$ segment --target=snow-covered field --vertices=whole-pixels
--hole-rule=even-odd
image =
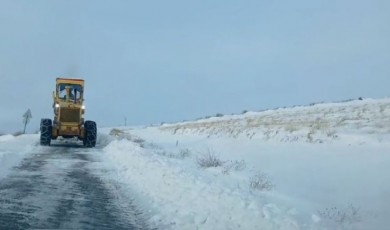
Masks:
[[[101,128],[96,154],[100,175],[108,184],[113,180],[122,186],[114,190],[129,194],[143,211],[146,219],[156,229],[389,229],[390,223],[390,151],[390,99],[356,101],[272,110],[260,112],[250,112],[240,115],[232,115],[189,122],[152,127],[131,127]],[[38,135],[24,135],[17,137],[0,135],[0,179],[6,176],[10,168],[17,165],[22,158],[37,148]],[[217,167],[208,167],[207,163],[214,163]]]
[[[232,115],[158,127],[104,129],[105,134],[110,133],[117,137],[102,150],[108,167],[115,168],[115,178],[126,184],[139,195],[139,201],[146,210],[153,225],[160,229],[388,229],[390,212],[387,206],[390,202],[390,99],[375,100],[367,99],[362,101],[357,101],[273,110],[261,112],[251,112],[241,115]],[[215,157],[222,164],[217,167],[201,167],[200,163],[207,156]]]

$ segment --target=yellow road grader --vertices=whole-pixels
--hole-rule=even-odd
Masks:
[[[79,140],[83,141],[84,146],[90,148],[96,146],[97,130],[96,123],[93,121],[84,121],[85,106],[84,105],[84,80],[80,79],[60,78],[56,78],[56,89],[53,93],[53,103],[54,117],[53,121],[47,118],[41,119],[40,128],[40,145],[50,145],[51,141],[57,139],[58,137],[67,138],[76,138]]]

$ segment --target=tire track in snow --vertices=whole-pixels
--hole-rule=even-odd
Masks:
[[[38,148],[39,152],[34,153],[31,157],[24,159],[19,166],[15,167],[9,176],[0,181],[0,229],[52,228],[60,229],[148,229],[139,210],[133,205],[131,200],[119,200],[115,195],[119,191],[113,191],[114,186],[107,187],[96,173],[88,166],[96,160],[92,157],[97,149],[71,148],[62,146],[52,147]]]

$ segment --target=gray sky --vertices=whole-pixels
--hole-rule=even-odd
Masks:
[[[86,118],[94,120],[101,126],[123,125],[125,115],[130,125],[138,125],[192,119],[217,113],[239,113],[243,110],[256,110],[322,101],[331,101],[362,97],[389,97],[390,72],[390,1],[386,0],[293,0],[268,0],[236,1],[228,0],[202,1],[175,1],[35,0],[0,0],[0,103],[2,107],[0,117],[0,132],[12,132],[22,129],[22,114],[30,107],[34,118],[28,129],[29,133],[38,130],[41,117],[53,118],[51,94],[58,76],[81,77],[86,80]]]

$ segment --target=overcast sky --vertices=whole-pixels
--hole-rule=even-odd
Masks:
[[[123,125],[126,116],[130,125],[140,125],[196,118],[217,113],[239,113],[243,110],[256,110],[322,101],[334,101],[361,97],[382,98],[390,95],[390,0],[263,0],[241,1],[236,0],[192,1],[70,0],[0,0],[0,106],[0,132],[14,132],[22,129],[22,115],[30,107],[33,117],[27,132],[37,131],[41,117],[53,118],[51,93],[55,85],[55,78],[61,76],[86,79],[86,118],[94,120],[101,126]]]

